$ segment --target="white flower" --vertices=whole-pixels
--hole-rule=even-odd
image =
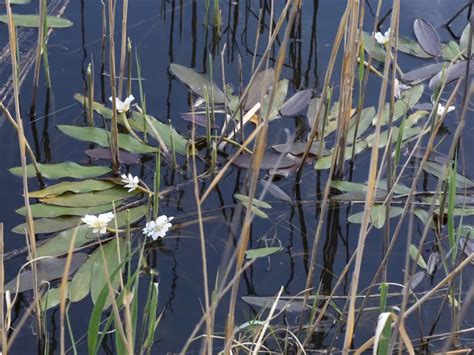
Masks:
[[[150,221],[150,222],[146,224],[145,228],[143,229],[143,233],[148,236],[155,240],[158,238],[163,238],[166,234],[169,229],[173,225],[169,222],[175,218],[173,217],[167,217],[166,215],[162,215],[157,218],[156,221]]]
[[[437,115],[441,116],[442,115],[443,115],[446,108],[444,105],[440,104],[438,104],[437,111]],[[454,106],[449,106],[446,111],[446,113],[448,113],[456,109],[455,108]]]
[[[123,102],[118,98],[116,97],[115,105],[116,107],[117,112],[121,113],[125,113],[129,111],[131,103],[134,99],[135,99],[133,95],[129,95]],[[113,98],[111,97],[109,99],[112,103]]]
[[[401,83],[400,83],[398,79],[395,79],[394,84],[394,86],[395,98],[400,99],[402,95],[402,92],[411,88],[409,85],[405,85]]]
[[[374,37],[377,42],[382,45],[385,45],[389,40],[390,32],[390,28],[384,33],[386,34],[383,34],[380,32],[375,33]]]
[[[121,175],[121,181],[126,184],[123,186],[126,188],[129,188],[128,192],[130,192],[134,190],[138,187],[139,181],[138,177],[133,175],[129,173],[127,177],[126,173]]]
[[[81,220],[85,223],[91,228],[92,228],[94,233],[104,234],[106,233],[106,229],[109,222],[114,219],[114,214],[111,212],[110,212],[103,214],[99,214],[98,216],[92,215],[88,215],[84,216]]]

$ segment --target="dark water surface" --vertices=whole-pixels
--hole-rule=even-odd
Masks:
[[[256,31],[261,30],[261,45],[257,52],[257,61],[268,38],[269,1],[221,1],[223,25],[220,38],[216,38],[211,26],[205,27],[205,1],[180,0],[170,1],[131,0],[129,11],[129,36],[140,58],[148,113],[164,121],[170,119],[180,134],[189,135],[189,127],[178,114],[189,110],[188,93],[184,85],[170,75],[168,68],[172,61],[195,69],[206,74],[212,57],[215,81],[220,84],[220,52],[226,43],[224,58],[226,81],[239,91],[239,68],[241,59],[244,82],[250,78]],[[49,57],[53,87],[48,96],[44,87],[40,89],[37,104],[37,116],[31,119],[27,115],[31,98],[32,76],[28,77],[22,89],[22,107],[27,135],[40,162],[57,163],[67,160],[88,163],[83,151],[89,146],[69,138],[55,129],[58,124],[85,124],[82,108],[73,98],[75,92],[85,93],[87,64],[93,60],[96,68],[96,100],[108,100],[109,77],[104,78],[105,89],[102,93],[99,72],[101,53],[101,2],[89,0],[73,0],[67,8],[64,16],[74,22],[74,27],[54,31],[48,43]],[[266,200],[272,204],[269,220],[255,219],[251,232],[251,248],[280,244],[284,252],[257,261],[243,276],[239,296],[273,296],[283,286],[285,295],[294,295],[304,290],[309,261],[306,253],[311,247],[319,214],[319,199],[327,177],[327,171],[315,172],[308,164],[302,184],[295,186],[293,176],[280,180],[277,184],[298,202],[290,205],[267,196]],[[155,353],[178,352],[202,315],[203,293],[198,227],[194,225],[177,230],[150,250],[149,262],[160,274],[159,308],[164,315],[157,331]],[[333,0],[304,0],[301,15],[301,24],[291,42],[282,77],[289,79],[291,92],[304,88],[321,89],[334,38],[345,3]],[[359,226],[347,223],[347,217],[362,208],[342,204],[332,206],[328,212],[318,256],[315,284],[323,294],[329,294],[357,244]],[[232,196],[242,190],[246,171],[233,168],[204,205],[205,216],[214,219],[205,225],[210,285],[213,285],[232,223],[240,224],[243,217]],[[16,134],[7,123],[0,127],[1,152],[0,169],[0,220],[5,223],[6,252],[25,246],[24,237],[8,232],[16,225],[24,221],[13,211],[23,205],[21,179],[8,173],[7,169],[20,165]],[[441,25],[466,1],[440,0],[403,0],[399,30],[402,35],[413,38],[412,25],[415,18],[423,17],[437,25],[442,41],[450,40],[450,33]],[[196,210],[192,184],[187,184],[161,203],[162,212],[175,217],[177,223],[196,220]],[[383,245],[383,231],[370,233],[367,244],[360,287],[367,286],[380,262]],[[86,331],[92,306],[89,297],[70,308],[72,324],[77,337]],[[403,283],[403,267],[406,244],[401,237],[388,268],[388,281]],[[30,319],[14,345],[13,353],[33,353],[37,351]],[[271,126],[271,143],[284,143],[286,135],[282,128],[296,129],[304,118],[284,119]],[[49,311],[47,318],[52,353],[58,352],[59,330],[59,310]],[[188,181],[186,174],[181,175],[163,165],[161,186],[174,186]],[[352,181],[363,182],[367,179],[369,154],[364,152],[357,159]],[[258,310],[240,302],[236,311],[237,325],[256,318]],[[380,80],[371,76],[365,106],[376,105],[379,94]],[[331,345],[336,326],[315,336],[313,347],[321,348]],[[6,263],[6,280],[13,278],[25,260],[24,254]],[[438,306],[426,304],[421,315],[422,324],[430,327],[435,319]],[[153,163],[133,167],[133,173],[151,183],[154,170]],[[399,64],[406,71],[423,64],[423,60],[400,54]],[[373,334],[377,319],[375,313],[360,320],[366,337]],[[215,331],[223,332],[227,305],[225,300],[217,311]],[[366,28],[371,29],[377,1],[367,1]],[[24,293],[15,315],[19,318],[31,295]],[[462,166],[468,177],[474,177],[473,161],[465,161]],[[407,324],[413,338],[418,338],[420,321]],[[438,273],[433,280],[426,279],[419,287],[428,289],[444,275]],[[468,139],[474,137],[472,114],[464,133]],[[436,333],[449,331],[451,323],[447,321],[438,323]],[[342,295],[348,293],[351,280],[348,276],[337,294]],[[257,23],[261,5],[266,7],[264,24]],[[0,25],[1,45],[6,41],[6,26]],[[284,3],[275,0],[275,13],[277,18]],[[414,242],[418,241],[423,227],[419,225],[414,232]],[[453,130],[457,114],[452,114],[449,130]],[[78,346],[82,354],[87,351],[86,341]],[[31,178],[30,190],[38,189],[37,182]],[[473,152],[468,142],[465,147],[467,157]],[[382,15],[388,11],[390,2],[384,2]],[[432,189],[435,184],[427,179],[426,189]],[[138,98],[138,85],[134,84],[132,92]],[[336,71],[333,82],[337,86],[340,77]],[[429,92],[425,91],[423,102],[429,102]],[[290,325],[297,324],[295,319],[288,318]],[[205,191],[207,181],[203,181],[201,192]],[[306,133],[300,132],[299,139],[305,139]],[[119,48],[120,32],[115,39]],[[36,7],[21,7],[26,11]],[[411,171],[404,182],[410,181]],[[470,216],[464,223],[473,222]],[[472,275],[465,280],[472,283]]]

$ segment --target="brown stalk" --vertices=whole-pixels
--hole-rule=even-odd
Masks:
[[[194,179],[194,195],[197,209],[199,230],[201,254],[201,263],[203,278],[204,297],[205,303],[206,319],[206,339],[203,346],[207,345],[207,354],[212,355],[212,345],[213,321],[212,317],[214,312],[210,312],[209,284],[208,280],[207,261],[206,243],[202,215],[202,211],[201,207],[202,205],[199,194],[199,185],[196,161],[196,152],[192,151],[192,163]],[[196,125],[192,124],[192,142],[194,142]],[[193,143],[192,149],[194,149],[194,145]]]
[[[300,0],[294,0],[292,4],[293,6],[290,13],[283,40],[280,47],[275,67],[275,71],[273,83],[273,88],[270,95],[269,106],[266,117],[263,117],[263,129],[257,138],[252,161],[252,166],[250,170],[250,188],[248,194],[249,198],[242,230],[237,248],[236,261],[236,272],[239,272],[242,267],[245,254],[250,236],[250,228],[253,217],[251,206],[254,198],[257,184],[260,167],[263,159],[267,142],[267,138],[269,115],[273,106],[276,89],[276,84],[279,79],[286,55],[286,51],[290,37],[300,6]],[[235,310],[239,283],[237,281],[232,288],[229,307],[229,311],[227,317],[225,335],[226,339],[224,352],[229,355],[233,337]]]
[[[343,351],[347,353],[351,345],[354,330],[355,312],[355,303],[359,281],[359,277],[361,269],[367,231],[370,220],[370,216],[374,201],[377,177],[378,155],[379,155],[378,148],[380,138],[381,124],[381,119],[384,107],[390,64],[392,56],[389,54],[386,56],[384,67],[384,74],[378,106],[378,111],[376,117],[376,123],[374,144],[372,148],[365,205],[363,218],[361,223],[357,248],[357,252],[354,270],[352,278],[350,293],[351,296],[349,305],[346,329]],[[395,24],[399,14],[399,0],[393,0],[393,10],[391,18],[391,27],[396,28]],[[391,31],[388,48],[390,54],[394,36]]]
[[[60,312],[60,351],[61,355],[65,354],[65,329],[64,325],[66,308],[66,301],[68,297],[68,282],[69,272],[73,254],[74,254],[74,247],[79,225],[77,225],[72,236],[69,246],[64,270],[61,281],[60,290],[59,300]]]
[[[3,294],[5,294],[4,285],[4,261],[3,257],[4,253],[4,224],[0,222],[0,295],[3,295],[0,298],[0,323],[1,349],[3,354],[7,355],[7,331],[5,328],[4,299]]]

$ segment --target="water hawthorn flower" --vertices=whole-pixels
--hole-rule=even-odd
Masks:
[[[135,99],[133,95],[129,95],[123,102],[118,98],[116,97],[115,105],[116,107],[117,112],[121,113],[125,113],[129,111],[130,110],[130,106],[133,100]],[[108,99],[112,102],[113,100],[112,96]]]
[[[454,106],[450,106],[446,108],[444,105],[440,104],[438,104],[437,111],[437,115],[442,116],[444,112],[446,109],[446,113],[448,113],[454,110],[455,110],[455,108]]]
[[[127,177],[126,173],[121,175],[121,181],[126,184],[123,186],[126,188],[129,188],[128,192],[132,192],[133,191],[138,187],[139,181],[138,177],[133,175],[129,173]]]
[[[386,34],[383,34],[380,32],[375,33],[374,37],[377,42],[382,45],[385,45],[389,40],[390,32],[390,28],[384,33]]]
[[[151,237],[154,241],[158,238],[163,238],[171,227],[173,225],[169,222],[175,218],[173,217],[167,217],[166,214],[158,217],[155,221],[148,222],[142,232],[147,236]]]
[[[89,226],[87,227],[92,228],[92,229],[94,233],[105,234],[108,223],[114,219],[114,214],[111,212],[110,212],[103,214],[99,214],[98,216],[92,215],[85,215],[81,220]]]

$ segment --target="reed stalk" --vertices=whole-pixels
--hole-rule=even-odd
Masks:
[[[117,173],[119,170],[119,154],[118,131],[118,124],[116,102],[117,95],[116,90],[115,67],[115,42],[114,38],[115,30],[115,0],[108,0],[108,28],[109,52],[110,82],[112,105],[112,112],[110,140],[110,144],[112,156],[113,170]]]
[[[37,270],[35,259],[36,255],[36,243],[33,219],[29,202],[27,169],[26,154],[26,140],[23,127],[23,121],[21,117],[20,106],[20,97],[17,61],[17,55],[18,51],[17,47],[16,28],[15,29],[13,14],[11,9],[10,0],[6,0],[6,6],[8,21],[8,30],[13,82],[14,94],[15,117],[17,126],[22,174],[24,203],[26,210],[27,237],[30,245],[30,253],[32,258],[33,288],[34,299],[32,303],[36,313],[38,332],[41,336],[43,333],[41,318],[40,296],[38,291]]]
[[[118,90],[118,97],[122,99],[123,89],[123,85],[125,74],[126,57],[127,51],[127,28],[128,6],[128,0],[123,0],[122,15],[122,23],[121,44],[120,67],[120,74]]]

